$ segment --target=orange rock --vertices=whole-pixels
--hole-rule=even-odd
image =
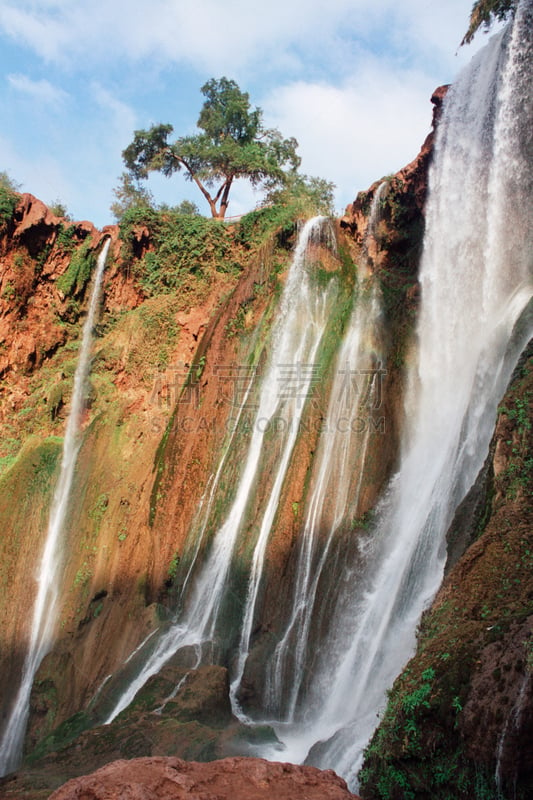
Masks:
[[[48,800],[116,800],[126,797],[131,800],[358,800],[357,796],[349,791],[345,782],[331,770],[322,771],[314,767],[272,762],[255,758],[234,757],[208,763],[188,762],[177,758],[152,757],[115,761],[90,775],[70,780],[52,794]]]

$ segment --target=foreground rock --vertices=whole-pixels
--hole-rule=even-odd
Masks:
[[[344,781],[331,770],[323,771],[313,767],[271,762],[253,758],[229,758],[209,763],[186,762],[176,758],[153,757],[112,762],[93,774],[71,780],[52,794],[49,800],[113,800],[126,797],[131,800],[208,800],[305,800],[357,800],[357,796],[349,792]]]

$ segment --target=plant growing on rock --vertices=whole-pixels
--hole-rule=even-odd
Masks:
[[[469,44],[480,27],[488,30],[495,21],[502,21],[514,14],[519,0],[477,0],[472,9],[469,27],[460,45]]]

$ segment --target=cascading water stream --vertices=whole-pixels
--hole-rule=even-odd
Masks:
[[[527,141],[531,123],[531,76],[533,17],[532,0],[521,0],[513,22],[481,51],[448,92],[439,128],[429,186],[424,247],[420,276],[422,297],[418,329],[418,365],[410,374],[405,410],[406,426],[400,469],[380,507],[372,539],[364,554],[364,572],[348,570],[337,582],[350,589],[339,596],[337,614],[320,647],[321,658],[311,678],[301,722],[276,731],[286,745],[283,758],[308,762],[337,770],[355,788],[365,746],[377,722],[376,712],[384,705],[386,691],[414,650],[417,622],[441,583],[445,560],[445,537],[455,509],[474,481],[486,457],[500,399],[506,387],[519,354],[533,331],[528,305],[532,295],[530,209],[533,166],[528,158]],[[265,754],[280,758],[280,750]]]
[[[320,216],[306,222],[301,232],[281,300],[279,313],[273,330],[269,363],[261,384],[257,410],[246,457],[233,502],[225,521],[215,535],[211,549],[194,583],[186,608],[175,623],[159,639],[156,645],[107,718],[106,723],[111,722],[133,699],[138,691],[152,675],[156,674],[177,651],[186,646],[211,643],[216,639],[218,621],[235,551],[251,499],[256,490],[266,432],[277,419],[283,421],[280,437],[279,454],[274,477],[261,518],[243,630],[247,629],[253,610],[261,568],[260,562],[277,506],[282,484],[298,432],[299,424],[312,376],[312,366],[327,322],[329,307],[332,300],[331,283],[324,291],[313,286],[306,259],[309,246],[320,241],[324,227],[329,230],[330,222]],[[279,387],[279,367],[298,370],[303,364],[297,394],[284,396]]]
[[[503,787],[502,762],[507,743],[508,738],[515,736],[520,732],[520,725],[528,693],[529,684],[531,683],[532,677],[527,671],[523,678],[518,696],[507,717],[504,724],[498,740],[496,752],[496,766],[494,778],[497,790],[497,800],[504,800]]]
[[[0,747],[0,774],[4,774],[17,767],[21,757],[29,710],[30,695],[34,677],[44,656],[48,653],[53,642],[60,593],[61,571],[63,566],[62,535],[67,512],[77,456],[81,441],[79,434],[80,420],[84,405],[86,385],[91,363],[91,349],[94,325],[96,321],[105,265],[110,242],[107,238],[98,257],[87,315],[84,323],[77,367],[75,372],[71,406],[65,430],[60,471],[53,498],[44,548],[37,574],[37,590],[30,632],[30,639],[23,669],[21,683],[5,728]]]
[[[288,723],[293,723],[309,657],[310,631],[316,611],[317,593],[321,577],[327,568],[336,535],[342,523],[347,521],[348,512],[358,513],[360,491],[373,421],[372,410],[380,405],[383,350],[381,338],[381,306],[378,286],[371,276],[371,260],[368,253],[370,240],[378,247],[376,229],[381,213],[381,203],[388,186],[385,180],[375,192],[363,243],[355,305],[337,358],[324,428],[317,452],[317,468],[308,502],[303,530],[300,536],[292,607],[285,630],[267,666],[264,696],[264,707],[267,714]],[[353,476],[359,476],[354,486]]]

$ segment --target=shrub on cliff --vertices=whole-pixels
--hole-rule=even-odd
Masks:
[[[488,30],[495,21],[502,21],[506,19],[514,13],[518,4],[518,0],[478,0],[473,6],[471,14],[469,27],[461,43],[462,45],[470,43],[480,27]]]
[[[13,216],[14,211],[18,203],[19,199],[17,192],[18,186],[5,171],[0,173],[0,232],[4,232],[3,231]]]

